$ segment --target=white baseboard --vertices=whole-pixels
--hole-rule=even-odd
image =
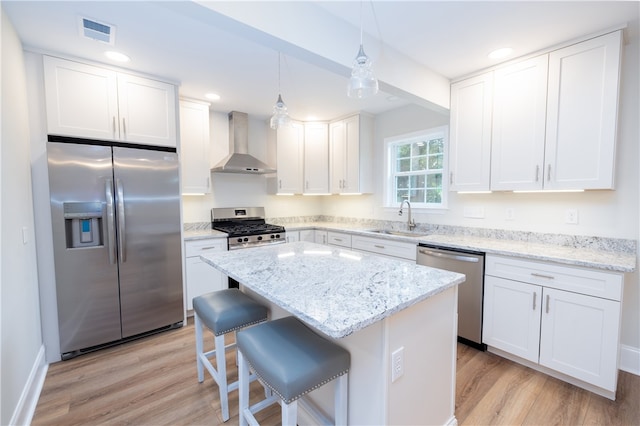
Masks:
[[[640,348],[624,345],[620,344],[620,354],[619,369],[640,376]]]
[[[43,344],[39,351],[29,376],[9,424],[12,425],[29,425],[31,423],[44,382],[48,368],[48,365],[45,360],[45,348]]]

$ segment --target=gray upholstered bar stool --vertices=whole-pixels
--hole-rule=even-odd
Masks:
[[[285,317],[237,332],[239,381],[239,409],[240,425],[257,424],[254,413],[276,402],[282,406],[282,426],[296,425],[298,399],[307,393],[335,379],[335,391],[334,395],[335,413],[334,421],[336,425],[347,425],[348,373],[350,365],[350,353],[345,349],[317,334],[294,317]],[[250,381],[249,366],[255,373],[261,382],[275,394],[249,407],[249,387]]]
[[[195,297],[193,300],[195,331],[196,335],[196,350],[198,381],[203,383],[204,377],[203,366],[207,369],[219,387],[223,421],[229,420],[228,393],[238,388],[238,381],[227,384],[226,361],[225,355],[228,350],[235,348],[236,342],[225,346],[224,335],[242,328],[265,321],[268,315],[268,309],[237,289],[225,289]],[[214,349],[204,353],[203,332],[203,324],[214,333]],[[212,356],[216,357],[216,370],[209,360]]]

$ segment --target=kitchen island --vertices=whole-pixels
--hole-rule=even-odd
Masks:
[[[352,358],[349,382],[349,423],[360,425],[401,424],[455,424],[455,374],[457,319],[457,285],[464,281],[464,275],[405,263],[394,260],[306,242],[299,242],[203,255],[202,259],[241,283],[243,290],[270,306],[272,318],[293,315],[350,351]],[[329,385],[313,391],[309,397],[326,412],[332,412],[333,387]],[[392,372],[392,358],[398,360],[397,368]],[[310,423],[301,411],[301,423]]]

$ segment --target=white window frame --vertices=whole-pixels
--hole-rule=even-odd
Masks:
[[[396,195],[394,190],[395,184],[395,157],[393,149],[398,143],[408,143],[416,139],[429,139],[442,137],[444,142],[443,147],[442,191],[441,201],[439,204],[431,203],[411,203],[412,208],[417,209],[423,209],[433,211],[447,209],[449,184],[447,177],[448,175],[449,131],[449,127],[445,125],[406,134],[390,137],[384,139],[385,147],[385,159],[386,177],[384,181],[384,206],[390,208],[396,208],[400,205],[396,200]]]

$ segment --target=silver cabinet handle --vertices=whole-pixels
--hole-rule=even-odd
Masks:
[[[537,294],[536,292],[533,292],[533,308],[532,308],[535,312],[536,308],[536,304]]]
[[[116,118],[117,117],[113,116],[112,123],[113,133],[113,137],[116,138]]]
[[[113,183],[111,179],[107,179],[105,183],[106,210],[107,220],[107,234],[108,248],[109,260],[110,264],[115,264],[116,260],[115,233],[115,216],[113,194]]]
[[[207,189],[210,189],[210,177],[207,177],[207,186],[206,184]]]
[[[215,246],[210,246],[208,247],[202,247],[198,250],[204,251],[216,249],[219,247]]]
[[[545,310],[548,315],[549,312],[550,296],[551,295],[547,295],[546,298],[546,308]]]
[[[547,181],[551,181],[551,164],[549,164],[547,168],[548,169],[547,172]]]
[[[279,179],[279,189],[282,189],[282,181],[283,180]]]
[[[551,280],[555,279],[555,277],[550,275],[543,274],[537,273],[533,273],[532,271],[531,276],[533,276],[534,277],[547,279]]]
[[[539,180],[539,176],[540,166],[538,165],[536,165],[535,177],[535,181],[538,182]]]
[[[306,189],[309,189],[309,183],[307,179],[306,184]]]
[[[475,257],[466,256],[462,255],[457,255],[437,252],[430,250],[422,249],[418,249],[419,253],[428,256],[444,258],[457,260],[467,262],[474,263],[478,263],[479,259]]]
[[[385,246],[381,245],[374,245],[374,247],[382,249],[385,249]]]
[[[450,172],[450,182],[448,183],[453,184],[453,172]]]
[[[123,137],[121,138],[126,139],[126,126],[125,119],[123,116],[122,123],[123,127],[122,129],[123,133]]]
[[[125,231],[126,233],[125,224],[125,209],[124,202],[123,187],[122,183],[120,179],[116,179],[116,195],[117,217],[118,227],[119,253],[121,263],[126,262],[126,246]]]
[[[334,238],[335,242],[336,241],[342,242],[343,240],[340,238]]]

